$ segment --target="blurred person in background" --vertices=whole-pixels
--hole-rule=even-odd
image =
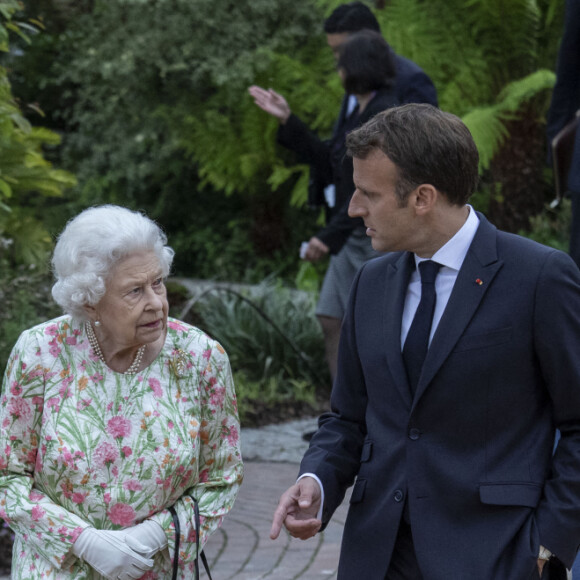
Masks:
[[[393,91],[395,69],[389,46],[379,33],[367,29],[350,36],[340,47],[337,64],[337,69],[346,91],[356,98],[356,106],[344,125],[344,129],[329,141],[322,140],[314,133],[293,113],[284,97],[271,89],[266,90],[254,85],[248,90],[259,107],[279,120],[278,142],[297,153],[302,161],[315,167],[317,175],[325,175],[333,185],[333,200],[328,199],[327,224],[311,238],[302,256],[304,260],[317,261],[331,253],[330,263],[325,276],[316,310],[317,315],[325,334],[327,360],[333,380],[336,372],[336,351],[341,319],[344,313],[351,283],[360,266],[369,259],[376,256],[367,237],[361,220],[354,220],[348,216],[347,209],[354,187],[352,176],[352,160],[346,156],[345,138],[349,131],[360,125],[382,110],[396,105],[397,101]],[[328,332],[327,319],[337,322],[337,332]]]
[[[278,137],[280,143],[291,150],[297,152],[305,163],[310,164],[309,203],[310,207],[325,207],[327,226],[313,236],[301,252],[303,259],[317,261],[330,254],[331,258],[316,312],[324,336],[326,356],[332,382],[335,378],[339,335],[349,289],[358,267],[373,255],[369,244],[359,238],[349,240],[350,234],[358,232],[355,220],[348,221],[344,201],[349,199],[354,189],[345,192],[346,186],[352,184],[352,176],[348,176],[339,186],[335,181],[338,172],[329,170],[327,162],[320,163],[321,154],[313,154],[313,146],[308,147],[306,137],[296,137],[298,123],[293,115],[287,125],[285,120],[290,114],[290,110],[284,98],[273,91],[266,91],[257,87],[250,87],[250,93],[260,107],[269,101],[267,110],[281,121]],[[437,105],[436,90],[431,80],[417,64],[394,53],[391,47],[382,50],[386,63],[378,66],[380,71],[387,67],[391,72],[389,105],[410,102],[425,102]],[[354,34],[367,29],[380,34],[380,26],[375,16],[368,6],[359,1],[343,4],[336,8],[324,22],[324,30],[328,44],[338,62],[341,57],[348,60],[350,69],[357,65],[352,57],[344,54],[340,47]],[[334,148],[334,163],[338,161],[347,132],[360,124],[361,107],[357,96],[350,91],[343,78],[345,93],[331,139],[324,144],[328,150]],[[377,99],[366,114],[366,120],[380,109]],[[366,58],[360,52],[358,58]],[[322,141],[316,152],[322,149]],[[358,66],[366,66],[361,62]]]

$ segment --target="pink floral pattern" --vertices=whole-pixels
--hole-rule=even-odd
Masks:
[[[201,538],[202,546],[232,507],[242,479],[242,471],[236,401],[228,359],[222,347],[198,329],[171,318],[168,322],[168,334],[163,350],[149,367],[134,377],[111,372],[93,353],[81,325],[65,316],[23,332],[9,360],[0,398],[0,516],[15,530],[15,555],[12,573],[13,579],[94,580],[101,577],[87,565],[73,558],[73,565],[62,568],[72,544],[86,526],[120,530],[150,517],[159,523],[167,533],[170,555],[175,546],[175,530],[168,506],[175,505],[181,526],[180,562],[181,579],[191,578],[196,554],[192,496],[198,498],[202,520]],[[159,580],[171,577],[171,565],[158,554],[154,569],[142,578]],[[180,358],[179,373],[174,362],[177,352]]]

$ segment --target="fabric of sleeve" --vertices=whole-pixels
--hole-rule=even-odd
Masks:
[[[578,550],[577,539],[580,535],[580,361],[578,355],[578,344],[580,340],[580,273],[571,259],[563,253],[554,251],[550,255],[543,268],[536,292],[535,323],[535,334],[536,350],[552,404],[555,427],[560,430],[561,437],[552,461],[550,473],[544,484],[544,493],[535,513],[541,544],[545,546],[570,568]]]
[[[181,570],[192,571],[197,554],[193,497],[198,501],[200,517],[200,545],[202,549],[209,537],[221,525],[223,518],[231,509],[237,496],[243,477],[243,469],[240,445],[237,404],[231,370],[227,355],[221,345],[214,342],[200,381],[200,403],[202,411],[201,428],[199,434],[200,447],[199,466],[199,482],[188,489],[174,505],[180,523],[180,544],[179,563]],[[175,530],[171,513],[166,509],[150,517],[165,529],[168,539],[168,549],[173,560],[175,552]]]
[[[291,114],[286,123],[279,126],[277,137],[279,143],[283,146],[297,154],[302,162],[316,167],[317,172],[320,176],[324,176],[326,183],[332,183],[332,176],[333,172],[330,157],[330,146],[329,142],[321,139],[307,127],[303,121],[295,115]]]
[[[366,431],[365,417],[368,398],[366,390],[366,385],[359,358],[354,319],[357,290],[365,270],[364,265],[355,278],[341,332],[339,351],[337,378],[333,387],[331,398],[331,411],[322,415],[319,420],[319,426],[301,463],[299,474],[314,473],[320,480],[325,493],[322,517],[323,529],[328,523],[333,513],[343,501],[347,488],[352,485],[358,472],[360,455]]]
[[[34,487],[34,474],[38,466],[36,459],[39,447],[44,403],[44,378],[49,369],[43,368],[41,364],[35,361],[35,354],[39,348],[32,332],[26,331],[21,335],[10,356],[3,382],[0,406],[0,517],[31,546],[33,550],[56,567],[60,568],[73,543],[88,524],[77,516],[64,509],[44,493]]]

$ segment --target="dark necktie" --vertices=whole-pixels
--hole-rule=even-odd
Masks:
[[[403,347],[403,357],[412,394],[414,396],[428,348],[434,310],[436,301],[435,280],[441,264],[430,260],[419,262],[419,268],[421,279],[421,298]]]

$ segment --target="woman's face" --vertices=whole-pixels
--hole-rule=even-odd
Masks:
[[[119,261],[113,269],[106,283],[106,293],[95,308],[92,318],[100,320],[99,333],[109,345],[114,344],[118,349],[155,342],[160,336],[165,334],[168,312],[168,305],[162,270],[155,252],[151,251],[143,251],[133,253]]]

